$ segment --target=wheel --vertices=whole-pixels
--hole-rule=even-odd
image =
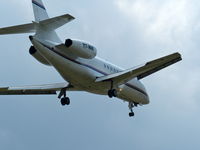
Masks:
[[[117,90],[115,89],[112,90],[112,95],[113,97],[117,97]]]
[[[112,98],[113,96],[112,90],[109,90],[108,93],[109,98]]]
[[[61,100],[61,105],[63,106],[67,105],[65,103],[65,99],[63,97]]]
[[[62,106],[67,105],[71,104],[70,103],[70,99],[67,97],[65,97],[61,99],[61,102]]]
[[[66,105],[70,105],[70,100],[67,96],[66,99]]]
[[[111,99],[113,97],[117,97],[117,90],[113,89],[114,90],[110,90],[108,91],[108,95]]]
[[[129,115],[129,117],[133,117],[134,116],[134,112],[130,112]]]

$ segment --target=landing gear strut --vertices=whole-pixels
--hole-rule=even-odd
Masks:
[[[60,100],[62,106],[65,106],[65,105],[70,105],[70,98],[69,97],[66,97],[66,89],[65,88],[64,89],[61,89],[59,96],[58,97],[59,99],[62,99]],[[62,97],[63,96],[63,97]],[[62,97],[62,98],[61,97]]]
[[[129,102],[129,105],[128,106],[131,112],[129,113],[129,117],[133,117],[135,115],[133,111],[133,108],[138,106],[138,104],[137,103]]]
[[[117,97],[117,90],[115,89],[113,89],[113,81],[111,81],[111,88],[108,92],[108,94],[109,98],[116,97]]]

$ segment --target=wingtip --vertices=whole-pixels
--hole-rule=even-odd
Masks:
[[[69,14],[67,14],[70,18],[70,20],[74,20],[75,18],[75,17]]]
[[[176,53],[179,58],[179,62],[180,61],[182,60],[182,56],[181,53],[177,52],[176,51],[175,55]]]

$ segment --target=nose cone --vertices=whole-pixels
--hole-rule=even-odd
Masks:
[[[147,95],[145,99],[146,103],[147,104],[151,103],[150,102],[149,96]]]

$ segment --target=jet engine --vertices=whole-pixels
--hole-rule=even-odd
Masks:
[[[76,40],[67,39],[65,42],[65,45],[70,52],[79,57],[87,59],[93,59],[97,54],[97,49],[93,46],[89,44]]]
[[[29,50],[29,53],[37,60],[41,63],[45,65],[51,66],[45,58],[36,50],[34,46],[31,46]]]

